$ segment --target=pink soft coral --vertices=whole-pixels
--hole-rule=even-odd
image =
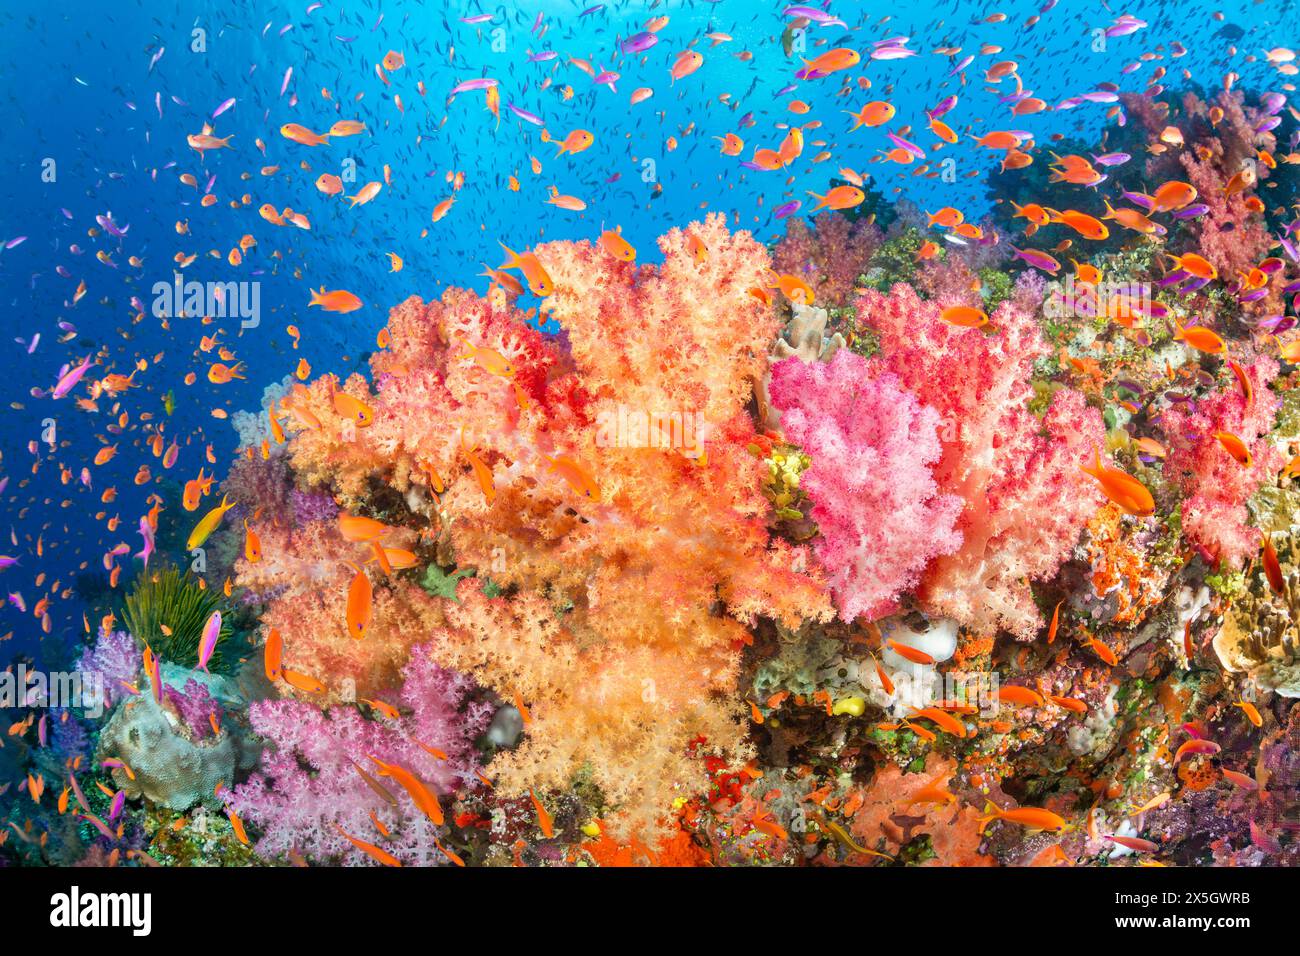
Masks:
[[[1278,362],[1264,355],[1243,369],[1252,386],[1253,400],[1248,407],[1242,388],[1235,382],[1221,386],[1197,401],[1170,405],[1160,419],[1168,452],[1164,465],[1164,475],[1184,494],[1182,525],[1184,536],[1211,556],[1238,568],[1258,547],[1258,532],[1248,524],[1246,501],[1283,466],[1283,457],[1269,439],[1280,401],[1267,386],[1279,374]],[[1252,461],[1248,468],[1238,463],[1215,436],[1216,431],[1237,436],[1249,449]]]
[[[986,632],[1002,626],[1024,640],[1031,638],[1042,622],[1027,581],[1048,578],[1061,566],[1101,499],[1095,485],[1080,469],[1104,443],[1103,419],[1074,389],[1057,390],[1043,420],[1031,413],[1033,362],[1049,353],[1033,315],[1016,299],[1003,304],[992,319],[992,331],[951,326],[939,317],[945,302],[922,302],[911,287],[899,284],[887,295],[869,289],[858,299],[859,320],[880,332],[881,352],[874,361],[895,374],[907,389],[940,414],[942,454],[933,471],[941,492],[960,495],[965,506],[957,526],[964,539],[958,551],[935,560],[924,574],[918,596],[929,609]]]
[[[295,851],[317,861],[338,860],[347,864],[376,863],[339,833],[338,827],[366,842],[377,844],[407,865],[447,862],[434,842],[440,832],[399,785],[384,777],[381,785],[393,795],[395,806],[362,777],[359,766],[375,781],[379,769],[370,757],[403,766],[441,797],[476,781],[473,741],[491,719],[492,705],[467,700],[473,684],[466,678],[434,665],[428,654],[416,651],[404,670],[401,691],[383,699],[406,713],[394,721],[373,710],[368,718],[356,706],[336,706],[324,712],[313,704],[292,700],[262,701],[251,704],[248,715],[254,730],[269,741],[257,774],[233,790],[229,804],[260,835],[255,848],[260,856],[280,860]],[[382,837],[371,819],[372,812],[392,834]],[[440,750],[448,759],[433,755],[428,748]]]
[[[802,474],[801,485],[814,503],[812,516],[820,532],[814,551],[827,572],[842,617],[850,622],[862,614],[873,620],[897,610],[899,595],[913,588],[931,558],[954,551],[962,539],[953,526],[964,504],[957,496],[939,494],[930,468],[942,452],[937,434],[938,412],[919,403],[890,373],[871,374],[867,359],[842,348],[829,363],[805,363],[793,356],[772,367],[770,388],[774,405],[782,411],[784,434],[812,457],[812,465]]]

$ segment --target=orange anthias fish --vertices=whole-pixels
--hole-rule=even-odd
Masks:
[[[536,795],[534,791],[530,789],[529,793],[537,815],[539,826],[545,838],[549,839],[554,836],[554,830],[551,816]]]
[[[553,458],[543,454],[543,458],[549,465],[548,472],[556,473],[577,493],[594,502],[600,502],[600,490],[592,474],[584,465],[567,455],[558,455]]]
[[[369,405],[357,398],[345,392],[335,391],[333,395],[332,403],[337,414],[361,428],[367,427],[372,424],[374,417],[373,412]]]
[[[440,826],[444,824],[444,814],[437,798],[413,773],[397,764],[388,764],[372,756],[369,758],[381,767],[381,776],[387,776],[394,780],[405,789],[419,809],[436,825]]]
[[[619,232],[614,230],[607,230],[599,237],[599,245],[605,252],[620,261],[631,262],[635,260],[636,254],[635,248],[625,240]]]
[[[1253,460],[1248,446],[1236,435],[1225,431],[1216,431],[1213,435],[1219,443],[1238,464],[1245,468],[1251,468]]]
[[[850,131],[856,130],[864,126],[869,128],[883,125],[893,119],[897,110],[892,103],[882,101],[874,101],[866,104],[857,112],[843,111],[854,118],[854,124]]]
[[[943,321],[956,326],[968,328],[979,328],[987,324],[989,320],[987,313],[980,309],[967,306],[955,306],[944,309],[941,313],[940,317]]]
[[[310,146],[324,145],[329,143],[329,134],[319,135],[299,124],[291,123],[280,127],[281,136],[303,145]]]
[[[271,627],[264,648],[264,667],[267,678],[273,682],[280,679],[282,671],[283,642],[278,629]]]
[[[345,540],[357,542],[371,542],[386,536],[392,532],[393,528],[376,520],[362,516],[354,516],[344,512],[340,512],[338,518],[338,529]]]
[[[396,857],[379,847],[359,839],[348,833],[336,821],[335,826],[339,833],[360,850],[386,866],[401,867],[401,862]]]
[[[326,291],[323,285],[318,291],[312,290],[309,307],[318,306],[327,311],[347,314],[362,308],[363,302],[354,294],[345,290],[338,290]]]
[[[245,541],[245,557],[251,563],[256,563],[260,561],[262,556],[260,537],[249,527],[247,519],[244,519],[244,526],[246,534]]]
[[[853,208],[864,202],[866,197],[862,190],[854,186],[842,185],[833,188],[823,195],[809,191],[809,194],[819,201],[812,211],[828,208],[835,210],[841,210]]]
[[[1262,555],[1261,560],[1271,590],[1279,596],[1285,596],[1287,586],[1276,551],[1267,534],[1261,532]]]
[[[979,817],[981,834],[988,823],[996,820],[1014,823],[1034,831],[1059,832],[1069,829],[1067,822],[1060,816],[1050,811],[1039,808],[1020,807],[1009,810],[1002,810],[990,802],[986,802],[984,815]]]
[[[480,368],[492,375],[508,379],[514,378],[516,370],[508,359],[497,350],[484,346],[476,346],[463,339],[459,339],[467,350],[456,358],[461,359],[470,359]]]
[[[355,639],[359,640],[363,638],[372,618],[373,592],[370,580],[364,569],[357,568],[348,590],[346,610],[346,618],[349,634]]]
[[[1183,342],[1196,350],[1215,355],[1224,354],[1226,347],[1223,339],[1210,329],[1199,326],[1192,326],[1186,327],[1178,326],[1174,336],[1175,341]]]
[[[461,449],[469,461],[477,482],[488,504],[492,504],[495,498],[495,484],[492,471],[477,454],[477,449],[466,446],[464,439],[464,430],[462,426],[460,437]]]
[[[1146,486],[1136,479],[1119,469],[1102,465],[1099,453],[1097,453],[1094,467],[1080,466],[1081,470],[1100,481],[1101,491],[1113,502],[1128,513],[1138,517],[1146,517],[1152,515],[1155,510],[1154,500]]]
[[[500,242],[508,257],[508,262],[499,268],[504,269],[517,269],[521,271],[527,280],[530,291],[538,297],[547,297],[555,290],[550,277],[533,252],[518,254]]]

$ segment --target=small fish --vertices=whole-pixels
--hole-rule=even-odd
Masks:
[[[198,523],[189,535],[186,544],[186,549],[191,551],[202,545],[219,525],[225,513],[235,506],[234,503],[229,502],[227,496],[223,496],[221,504],[207,513]]]
[[[222,616],[220,611],[213,611],[204,626],[200,639],[198,650],[198,669],[208,672],[208,664],[213,655],[222,630]]]

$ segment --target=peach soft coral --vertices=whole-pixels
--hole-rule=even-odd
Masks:
[[[533,250],[555,285],[543,308],[563,333],[543,336],[503,294],[484,298],[455,288],[428,306],[413,298],[394,309],[384,335],[388,345],[371,359],[375,390],[356,375],[341,384],[329,376],[288,395],[291,463],[302,481],[331,487],[347,509],[443,536],[443,555],[488,577],[509,596],[498,599],[530,624],[526,633],[502,621],[487,643],[482,626],[455,628],[479,639],[434,642],[447,665],[469,669],[508,699],[518,692],[537,716],[526,745],[492,765],[506,793],[562,784],[586,762],[630,827],[651,827],[677,794],[704,780],[686,756],[689,740],[704,734],[716,752],[744,754],[743,704],[731,697],[740,649],[760,615],[791,625],[832,614],[824,584],[801,569],[804,552],[769,535],[763,464],[746,450],[756,431],[748,410],[778,319],[750,291],[770,278],[767,251],[745,232],[730,233],[721,215],[661,237],[662,266],[633,266],[586,243],[548,243]],[[342,593],[298,595],[293,609],[272,605],[266,620],[280,620],[288,658],[297,613],[318,621],[342,620]],[[340,413],[339,391],[365,404],[374,419],[368,425]],[[376,579],[374,628],[383,627],[385,586]],[[323,644],[316,652],[321,667],[345,667]],[[389,672],[396,661],[385,658],[367,664]],[[485,348],[508,364],[481,361]],[[304,645],[322,639],[299,633]],[[584,495],[582,475],[595,487]]]

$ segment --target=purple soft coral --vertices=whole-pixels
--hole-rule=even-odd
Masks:
[[[434,794],[447,794],[473,778],[476,760],[473,742],[491,720],[493,705],[466,701],[473,685],[470,679],[432,664],[426,648],[416,648],[403,672],[405,683],[396,698],[387,699],[404,714],[395,721],[368,707],[370,717],[354,706],[337,706],[324,713],[315,704],[288,699],[253,703],[248,712],[254,731],[270,740],[258,773],[234,790],[230,804],[249,824],[261,830],[256,852],[267,858],[282,857],[295,850],[319,861],[340,857],[347,864],[374,863],[341,834],[339,828],[367,842],[374,842],[406,864],[439,864],[447,860],[434,844],[438,831],[397,784],[375,780],[379,769],[371,757],[411,770]],[[371,819],[372,812],[392,834],[381,839]],[[384,798],[376,787],[387,789],[395,801]],[[447,756],[445,760],[431,752],[436,749]]]
[[[130,634],[125,631],[109,631],[101,630],[94,645],[85,647],[77,669],[85,676],[93,675],[93,679],[102,680],[103,705],[107,708],[112,706],[120,699],[130,694],[125,685],[133,683],[139,673],[142,662],[142,652]]]

